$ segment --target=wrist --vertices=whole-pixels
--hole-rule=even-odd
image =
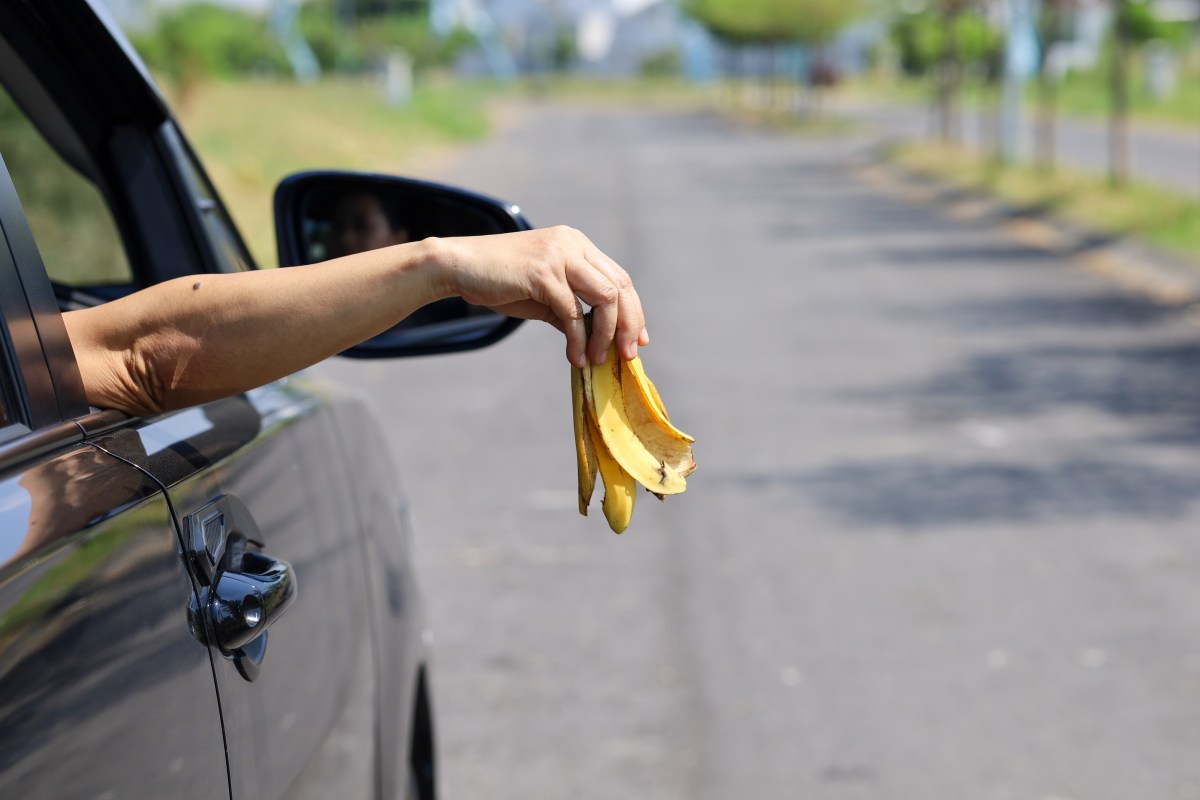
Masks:
[[[454,297],[459,295],[456,277],[457,254],[450,240],[437,237],[429,237],[418,242],[419,252],[417,261],[424,280],[428,302]]]

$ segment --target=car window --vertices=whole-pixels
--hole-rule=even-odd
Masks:
[[[14,432],[12,427],[21,421],[17,409],[17,389],[11,369],[11,364],[1,335],[0,338],[0,442],[10,439]]]
[[[133,275],[116,225],[100,191],[59,156],[6,91],[0,86],[0,154],[6,163],[52,282],[71,286],[94,286],[133,283]]]
[[[190,149],[173,128],[167,142],[175,154],[195,203],[200,212],[210,240],[215,246],[216,255],[221,263],[220,268],[224,271],[247,271],[255,268],[253,260],[215,191]]]

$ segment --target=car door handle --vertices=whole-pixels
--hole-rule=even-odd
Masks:
[[[228,656],[246,648],[265,634],[268,628],[290,607],[296,596],[296,584],[293,568],[287,562],[259,553],[247,552],[242,555],[238,572],[227,571],[220,574],[214,585],[207,590],[206,607],[208,618],[219,649]]]

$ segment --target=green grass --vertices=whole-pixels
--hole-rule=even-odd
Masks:
[[[432,82],[418,87],[411,104],[404,108],[388,107],[374,83],[354,80],[329,80],[306,86],[283,81],[215,82],[196,87],[174,103],[181,121],[260,266],[276,265],[271,201],[275,185],[289,173],[309,169],[332,168],[401,173],[416,166],[422,156],[431,156],[441,147],[485,138],[489,131],[488,99],[492,88],[483,83]]]
[[[1146,123],[1175,128],[1193,135],[1200,127],[1200,46],[1180,56],[1176,88],[1171,96],[1161,99],[1153,98],[1146,89],[1143,71],[1139,61],[1135,58],[1129,79],[1131,115],[1135,123]],[[1108,66],[1102,63],[1093,71],[1071,73],[1058,88],[1058,109],[1062,115],[1089,118],[1104,118],[1110,111]],[[858,77],[844,84],[838,91],[845,97],[881,101],[931,104],[937,89],[932,79],[905,77],[888,80],[869,75]],[[994,101],[996,88],[983,86],[979,81],[967,81],[963,88],[963,101],[970,106]],[[1038,102],[1039,88],[1034,80],[1027,87],[1026,100],[1031,109]]]
[[[1113,187],[1105,178],[1061,169],[1052,173],[1027,165],[1004,167],[988,156],[935,143],[923,142],[898,147],[890,153],[893,161],[915,172],[944,180],[959,186],[985,191],[1009,203],[1046,210],[1093,230],[1119,235],[1135,235],[1163,248],[1195,259],[1200,253],[1200,201],[1161,188],[1137,184],[1124,188]]]

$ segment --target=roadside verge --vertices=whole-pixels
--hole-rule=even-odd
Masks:
[[[1129,289],[1149,296],[1157,302],[1172,305],[1186,305],[1200,301],[1200,253],[1193,259],[1146,242],[1132,235],[1107,232],[1081,225],[1043,206],[1017,204],[1000,199],[983,188],[963,185],[899,164],[889,157],[889,148],[878,147],[872,156],[854,165],[859,178],[883,190],[920,204],[939,207],[945,215],[955,219],[994,223],[1022,243],[1066,259],[1084,269],[1103,276]]]

